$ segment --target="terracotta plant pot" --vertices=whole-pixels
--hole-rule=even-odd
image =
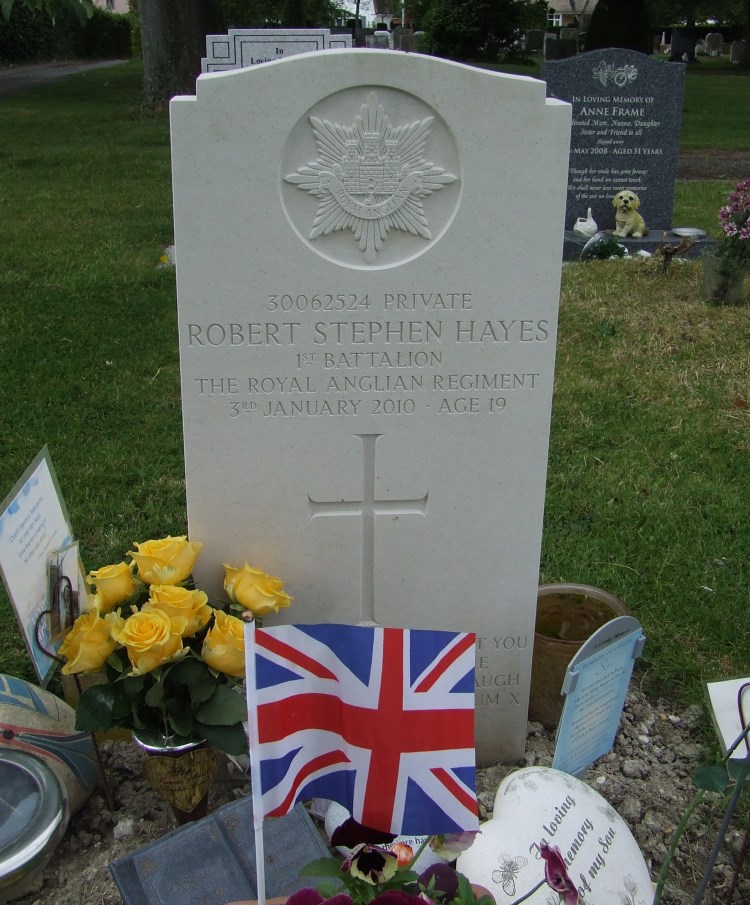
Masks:
[[[529,717],[550,729],[555,728],[560,718],[564,701],[561,695],[561,689],[569,663],[585,641],[595,632],[612,619],[630,614],[620,599],[606,591],[583,585],[557,584],[540,586],[538,590],[529,709]]]

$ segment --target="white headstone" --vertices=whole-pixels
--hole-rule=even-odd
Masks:
[[[472,846],[458,857],[457,867],[470,881],[484,886],[491,891],[498,905],[508,905],[524,896],[544,879],[544,864],[540,852],[542,841],[559,849],[569,875],[586,905],[612,905],[616,903],[647,905],[654,899],[651,881],[645,860],[628,826],[605,799],[585,783],[561,772],[547,768],[526,768],[511,773],[503,780],[496,794],[493,819],[483,824]],[[559,899],[545,882],[526,901],[531,905],[546,905]]]
[[[524,749],[551,404],[570,117],[569,105],[545,98],[545,84],[412,54],[365,49],[317,53],[198,79],[196,96],[172,101],[173,175],[189,534],[206,545],[195,575],[205,590],[221,593],[222,563],[247,561],[283,578],[296,603],[273,619],[301,623],[374,621],[386,625],[477,632],[477,746],[479,763],[518,758]]]
[[[274,61],[298,54],[327,49],[346,49],[352,47],[352,35],[345,33],[333,33],[327,28],[313,29],[230,29],[227,35],[206,35],[206,57],[201,60],[201,71],[205,73],[226,71]]]

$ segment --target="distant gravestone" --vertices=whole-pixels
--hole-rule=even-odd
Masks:
[[[611,200],[618,191],[629,189],[637,194],[641,203],[640,211],[650,230],[671,230],[685,70],[685,65],[657,61],[645,55],[624,49],[611,48],[581,54],[574,59],[544,64],[542,74],[550,95],[573,104],[573,116],[565,225],[567,231],[589,208],[600,229],[613,229],[615,213]]]
[[[414,33],[413,29],[399,27],[393,30],[393,49],[404,51],[412,51],[414,48]]]
[[[708,55],[715,56],[720,56],[723,43],[723,37],[721,33],[715,32],[711,32],[706,35],[706,51]]]
[[[540,850],[542,841],[559,848],[569,875],[585,905],[645,905],[653,900],[653,890],[648,869],[637,843],[625,822],[605,799],[582,781],[553,769],[534,767],[513,771],[502,781],[495,797],[493,818],[481,825],[480,832],[470,848],[459,856],[457,867],[470,881],[489,888],[496,901],[504,905],[523,899],[531,905],[548,905],[562,899],[544,882],[545,872]]]
[[[684,28],[673,28],[671,34],[671,49],[670,47],[671,58],[676,61],[680,61],[694,58],[696,40],[692,30]]]
[[[207,35],[206,40],[206,57],[201,60],[201,72],[206,73],[226,71],[279,60],[293,55],[321,50],[352,48],[352,34],[331,33],[330,29],[230,29],[227,35]]]
[[[545,32],[541,29],[530,29],[525,33],[524,42],[524,49],[527,53],[536,54],[542,53],[544,49],[544,44]]]
[[[205,544],[195,575],[202,588],[220,595],[223,563],[250,562],[284,579],[296,602],[274,621],[364,623],[477,632],[477,746],[480,763],[516,758],[524,749],[550,417],[570,107],[545,97],[544,85],[536,79],[503,76],[439,59],[395,52],[360,50],[319,53],[198,79],[196,97],[172,100],[173,177],[189,535]]]
[[[738,64],[742,62],[745,54],[746,42],[743,40],[736,40],[731,43],[730,50],[730,62],[734,64]]]
[[[370,44],[369,38],[367,46],[376,49],[384,49],[386,50],[391,49],[392,38],[390,32],[383,30],[376,30],[372,37],[372,41]]]

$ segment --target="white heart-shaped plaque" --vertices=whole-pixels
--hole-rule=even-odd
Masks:
[[[481,831],[471,847],[459,856],[457,868],[473,882],[485,886],[492,892],[498,905],[508,905],[529,892],[544,879],[544,863],[539,852],[542,841],[559,848],[569,875],[585,905],[648,905],[653,901],[653,889],[646,863],[629,828],[608,802],[585,783],[565,773],[549,768],[532,767],[514,771],[503,780],[496,794],[493,818],[481,826]],[[559,905],[559,896],[543,883],[526,901],[530,905]]]

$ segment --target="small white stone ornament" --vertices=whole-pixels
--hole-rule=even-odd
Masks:
[[[569,876],[577,887],[582,905],[652,905],[653,889],[646,863],[629,828],[608,802],[584,782],[557,770],[536,767],[522,769],[509,774],[500,785],[496,794],[493,818],[482,825],[473,846],[459,856],[457,867],[471,882],[483,885],[491,891],[498,905],[508,905],[531,891],[544,877],[544,863],[539,852],[542,841],[559,848]],[[532,905],[558,905],[559,897],[545,882],[525,901]]]

